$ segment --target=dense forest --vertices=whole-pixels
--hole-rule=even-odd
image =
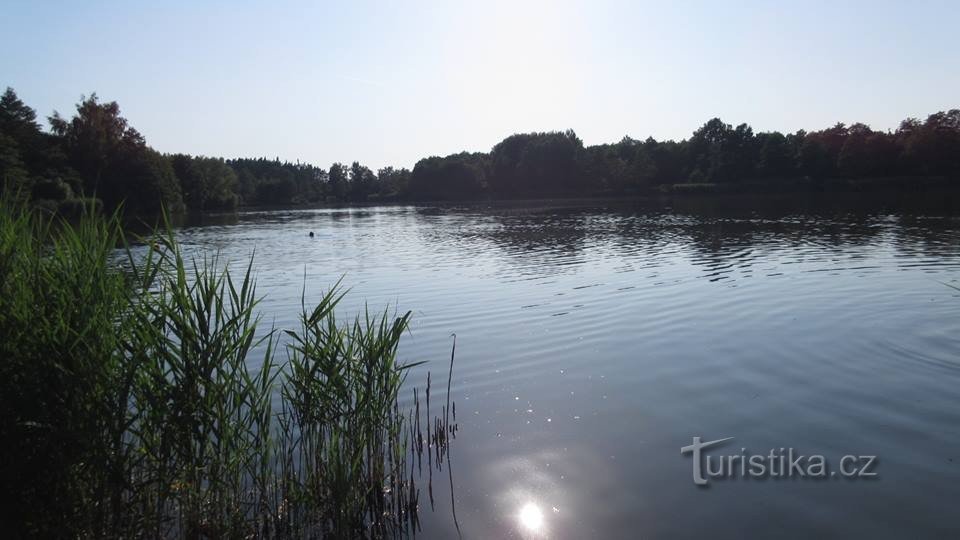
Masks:
[[[122,203],[129,213],[154,213],[162,207],[174,213],[233,210],[240,206],[281,206],[344,202],[465,200],[581,196],[625,196],[667,191],[689,191],[821,189],[891,183],[907,187],[931,182],[960,186],[960,109],[932,114],[924,120],[908,118],[893,132],[875,131],[865,124],[838,124],[820,131],[785,134],[777,132],[755,133],[748,124],[733,126],[714,117],[682,141],[637,140],[628,136],[616,143],[585,146],[573,131],[514,134],[495,145],[491,151],[428,157],[418,161],[412,170],[388,167],[375,171],[359,163],[334,163],[328,168],[264,158],[233,159],[160,153],[147,145],[145,138],[122,117],[117,102],[102,102],[96,94],[81,99],[71,119],[53,112],[46,131],[37,120],[37,114],[9,87],[0,99],[0,178],[3,190],[53,210],[69,212],[86,203],[83,195],[112,210]]]

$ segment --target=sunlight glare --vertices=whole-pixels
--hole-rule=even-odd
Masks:
[[[532,531],[537,531],[543,526],[543,514],[539,507],[534,502],[529,502],[524,505],[519,514],[519,521],[524,527]]]

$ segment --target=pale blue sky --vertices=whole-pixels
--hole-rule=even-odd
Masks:
[[[719,116],[729,123],[749,122],[757,131],[815,129],[839,122],[863,121],[876,129],[894,129],[902,118],[960,107],[960,1],[707,2],[642,1],[538,2],[304,2],[76,1],[3,0],[0,21],[0,86],[11,86],[42,115],[71,112],[80,95],[96,91],[102,98],[119,101],[124,114],[157,150],[230,157],[264,156],[312,162],[325,167],[334,161],[412,167],[418,158],[466,150],[486,151],[511,132],[574,129],[587,144],[617,141],[625,134],[638,138],[684,138],[709,118]]]

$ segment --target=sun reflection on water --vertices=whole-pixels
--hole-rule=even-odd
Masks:
[[[527,530],[533,532],[538,532],[542,530],[544,519],[543,513],[538,505],[532,502],[528,502],[519,510],[518,518],[521,525]]]

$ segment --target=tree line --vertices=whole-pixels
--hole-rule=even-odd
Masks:
[[[4,191],[53,210],[74,210],[92,202],[108,209],[122,205],[130,213],[153,213],[165,208],[172,213],[234,210],[239,206],[295,205],[337,201],[397,200],[405,193],[410,170],[387,167],[375,172],[357,162],[350,164],[334,163],[327,170],[309,164],[259,158],[228,159],[180,154],[162,154],[148,146],[144,138],[122,115],[117,102],[104,102],[95,94],[81,99],[72,117],[66,118],[55,112],[48,118],[49,130],[44,130],[38,121],[36,111],[25,104],[10,87],[0,98],[0,177]]]
[[[387,167],[375,171],[359,163],[335,163],[326,169],[304,163],[262,158],[228,159],[180,154],[162,154],[148,146],[143,136],[121,116],[118,103],[101,101],[96,94],[81,99],[71,119],[54,112],[45,131],[37,120],[36,111],[24,104],[10,87],[0,99],[0,177],[4,189],[52,209],[67,210],[83,203],[82,194],[109,209],[122,204],[131,213],[152,213],[163,207],[172,212],[233,210],[240,206],[277,206],[345,202],[463,200],[510,198],[586,196],[624,196],[680,187],[719,186],[745,189],[816,188],[833,179],[936,178],[952,183],[960,179],[960,109],[931,114],[924,120],[908,118],[894,131],[875,131],[863,123],[837,124],[824,130],[784,134],[776,131],[755,133],[748,124],[733,126],[714,117],[682,141],[624,138],[617,143],[586,146],[574,131],[513,134],[486,151],[423,158],[411,169]]]

